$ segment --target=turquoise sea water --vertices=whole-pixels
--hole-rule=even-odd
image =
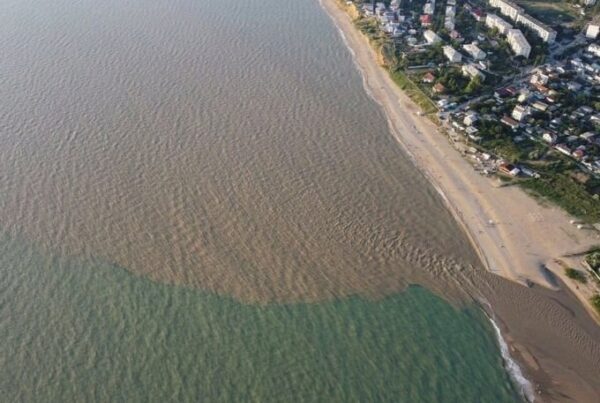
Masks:
[[[49,257],[37,253],[24,242],[4,237],[0,243],[0,340],[0,385],[5,401],[55,402],[76,401],[271,401],[509,402],[518,398],[503,368],[492,330],[481,312],[474,308],[457,309],[420,287],[411,287],[405,292],[376,301],[354,298],[317,304],[249,305],[188,288],[157,284],[101,262],[78,262]]]

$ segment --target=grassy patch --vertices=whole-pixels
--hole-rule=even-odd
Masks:
[[[393,80],[426,114],[433,114],[437,112],[437,108],[433,101],[403,72],[398,70],[399,71],[389,72]]]
[[[597,294],[590,298],[590,301],[592,305],[598,313],[599,315],[600,313],[600,294]]]
[[[566,23],[571,22],[578,18],[577,10],[570,5],[567,1],[563,0],[518,0],[517,3],[526,10],[526,12],[541,20],[543,22],[550,25],[560,23]]]
[[[591,223],[600,222],[600,203],[591,194],[587,192],[583,186],[575,182],[565,174],[557,174],[550,177],[545,177],[541,179],[532,179],[521,182],[520,185],[527,190],[536,194],[563,208],[570,214]]]
[[[591,268],[591,269],[597,273],[600,271],[600,250],[596,250],[587,254],[585,258],[586,261]]]
[[[566,268],[565,270],[565,274],[567,277],[576,281],[584,284],[587,283],[587,279],[585,275],[585,274],[578,270],[571,268]]]

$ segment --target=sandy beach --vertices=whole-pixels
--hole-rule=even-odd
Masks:
[[[479,174],[471,166],[451,145],[446,136],[440,133],[437,126],[424,117],[418,115],[418,108],[395,84],[384,69],[375,62],[376,56],[363,35],[353,27],[349,17],[338,8],[335,0],[324,0],[324,4],[344,34],[346,41],[355,54],[355,58],[372,96],[384,109],[394,136],[406,150],[416,164],[437,188],[458,220],[465,228],[485,265],[491,272],[521,283],[528,280],[552,289],[557,287],[542,270],[542,266],[555,267],[551,264],[555,259],[582,252],[600,243],[600,237],[596,231],[578,229],[570,223],[571,217],[557,207],[543,206],[515,186],[501,186],[493,180]],[[586,300],[587,295],[574,288],[574,292]],[[563,276],[560,271],[554,270],[555,274]]]
[[[476,172],[432,122],[418,114],[419,109],[394,83],[385,69],[378,64],[376,55],[365,37],[354,27],[350,17],[341,7],[337,0],[322,0],[322,4],[344,36],[344,40],[353,53],[357,65],[361,71],[367,89],[373,98],[385,111],[392,133],[414,161],[416,166],[430,179],[470,238],[483,263],[490,272],[521,284],[531,282],[551,290],[558,290],[566,284],[586,308],[590,315],[597,317],[588,302],[591,290],[566,278],[560,265],[556,263],[557,259],[565,261],[572,267],[580,268],[580,258],[569,258],[570,255],[580,253],[600,243],[597,232],[590,230],[580,230],[570,223],[571,217],[556,207],[544,206],[515,186],[500,187],[496,180],[485,177]],[[593,394],[599,393],[600,387],[596,384]],[[559,277],[563,281],[556,281],[550,272]],[[525,363],[533,373],[531,361]],[[590,395],[580,395],[586,402]]]

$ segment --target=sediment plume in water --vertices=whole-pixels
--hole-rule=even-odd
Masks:
[[[13,101],[0,104],[2,147],[0,153],[0,223],[13,235],[26,237],[47,250],[108,261],[156,281],[192,286],[252,302],[315,301],[358,294],[376,297],[400,290],[410,283],[428,283],[437,273],[478,263],[467,241],[429,184],[403,154],[389,132],[384,114],[364,91],[360,77],[334,28],[316,4],[292,4],[280,19],[257,12],[257,2],[226,2],[226,14],[212,7],[183,11],[180,4],[157,4],[142,8],[137,1],[93,3],[94,19],[89,18],[90,1],[80,1],[58,12],[53,8],[39,8],[39,15],[8,14],[5,21],[13,39],[1,49],[7,64],[2,88]]]
[[[27,239],[49,255],[80,256],[108,262],[154,280],[207,290],[251,303],[322,301],[356,294],[375,298],[400,291],[408,284],[419,283],[454,301],[486,297],[497,314],[500,328],[524,347],[520,362],[528,360],[527,350],[540,360],[538,379],[554,379],[560,374],[569,393],[594,390],[593,374],[598,366],[598,334],[570,296],[528,290],[486,274],[466,238],[436,192],[410,162],[390,134],[382,111],[366,94],[352,60],[327,16],[312,2],[287,2],[284,12],[280,2],[224,0],[220,3],[115,1],[42,2],[35,2],[23,9],[24,0],[0,14],[0,30],[8,40],[0,43],[3,65],[0,131],[0,222],[7,233]],[[266,9],[281,13],[276,19]]]

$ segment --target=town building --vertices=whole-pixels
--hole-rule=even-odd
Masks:
[[[485,24],[490,28],[496,28],[502,35],[506,35],[513,27],[511,24],[494,14],[487,14]]]
[[[510,117],[505,115],[500,119],[501,123],[509,127],[513,130],[516,130],[519,126],[519,122]]]
[[[524,13],[524,10],[513,2],[504,0],[490,0],[489,3],[492,7],[499,8],[501,13],[511,18],[512,20],[516,21],[518,16]]]
[[[522,56],[528,58],[532,48],[520,30],[516,29],[510,29],[507,35],[507,39],[514,53],[518,56]]]
[[[525,13],[524,9],[511,1],[505,0],[490,0],[489,2],[491,6],[500,9],[500,13],[508,17],[514,21],[523,25],[532,30],[545,42],[551,43],[555,41],[557,35],[556,31],[540,21]]]
[[[587,51],[599,57],[600,57],[600,45],[593,43],[595,44],[590,44],[587,49]]]
[[[433,15],[435,10],[435,2],[429,2],[424,5],[423,13],[426,14]]]
[[[520,105],[516,105],[511,114],[512,118],[519,122],[521,122],[529,114],[529,110],[527,107]]]
[[[470,13],[476,21],[480,22],[485,20],[486,15],[484,11],[479,8],[472,8],[470,11]]]
[[[461,67],[462,74],[471,78],[479,77],[482,82],[485,78],[485,75],[473,64],[466,64]]]
[[[514,177],[518,176],[520,172],[521,172],[519,168],[511,164],[509,164],[505,162],[504,162],[499,165],[499,166],[498,170],[503,173]]]
[[[541,112],[545,112],[548,110],[548,106],[546,103],[539,101],[535,101],[532,105],[533,108]]]
[[[533,17],[526,14],[520,14],[516,21],[521,24],[525,26],[535,32],[544,42],[551,43],[555,41],[557,35],[556,31],[541,22]]]
[[[435,76],[432,72],[426,72],[422,79],[422,82],[427,83],[432,83],[434,82],[436,77]]]
[[[421,26],[426,27],[428,27],[432,25],[433,20],[432,16],[428,14],[425,14],[420,16],[420,20]]]
[[[579,137],[584,140],[588,142],[592,142],[597,136],[597,134],[593,132],[589,132],[589,131],[580,135]]]
[[[363,13],[368,17],[371,16],[375,15],[375,8],[374,4],[370,3],[364,3],[362,6]]]
[[[443,52],[445,56],[449,61],[453,63],[457,63],[461,61],[462,59],[462,55],[451,46],[444,46],[443,48]]]
[[[600,33],[600,25],[590,24],[589,24],[586,30],[586,37],[589,39],[595,39],[597,38],[599,33]]]
[[[433,44],[441,42],[441,39],[434,31],[430,30],[426,30],[423,35],[428,44]]]
[[[455,29],[455,18],[456,10],[455,6],[447,6],[446,8],[444,26],[448,31],[451,31]]]
[[[473,59],[478,60],[482,60],[486,58],[486,53],[481,50],[475,43],[470,43],[472,44],[467,44],[463,45],[463,48]]]
[[[543,136],[542,134],[542,139],[546,142],[550,144],[554,144],[557,140],[557,138],[556,134],[549,132],[544,132]]]
[[[432,88],[433,92],[439,94],[443,93],[447,90],[446,89],[444,85],[440,83],[436,83]]]
[[[466,115],[464,119],[463,122],[466,126],[472,126],[478,121],[479,117],[476,112],[471,112],[467,114]]]

